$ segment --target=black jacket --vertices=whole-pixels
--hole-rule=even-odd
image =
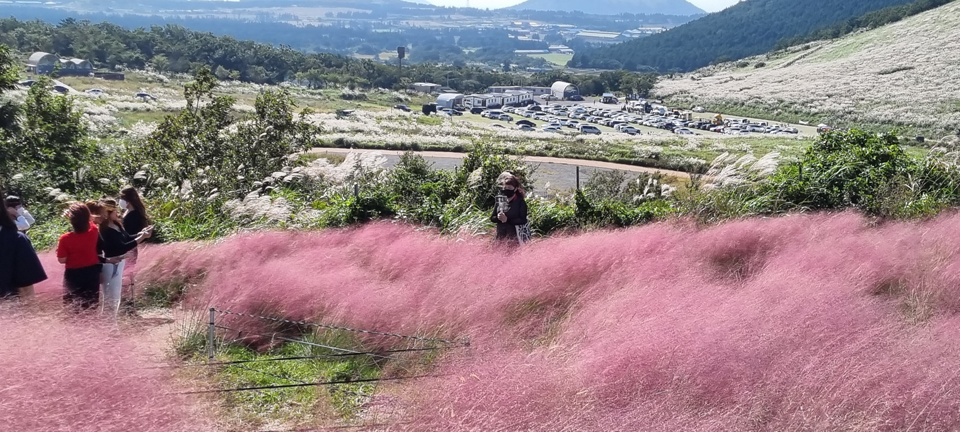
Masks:
[[[527,204],[522,196],[516,195],[514,199],[508,201],[508,209],[506,213],[507,218],[507,222],[501,222],[498,217],[499,212],[495,205],[492,214],[491,221],[495,223],[497,228],[496,239],[501,240],[519,241],[517,234],[516,227],[527,223]]]
[[[122,229],[118,230],[109,227],[100,229],[100,236],[98,242],[98,254],[101,258],[101,263],[106,259],[121,256],[136,248],[138,244],[135,238]]]
[[[147,220],[139,211],[134,209],[127,212],[123,218],[123,225],[127,234],[134,236],[140,233],[146,226]]]

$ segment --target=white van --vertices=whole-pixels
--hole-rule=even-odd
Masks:
[[[595,134],[599,135],[602,133],[600,129],[595,126],[586,124],[582,125],[579,125],[578,128],[579,132],[583,134]]]

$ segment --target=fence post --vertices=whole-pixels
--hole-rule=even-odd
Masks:
[[[355,198],[359,198],[359,186],[356,182],[354,185],[354,192]]]
[[[208,338],[207,348],[208,354],[208,360],[213,361],[215,354],[214,346],[215,330],[215,317],[216,309],[212,307],[209,310]]]
[[[576,166],[576,188],[579,192],[580,188],[580,167],[578,166]]]

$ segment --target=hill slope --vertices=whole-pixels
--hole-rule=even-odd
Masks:
[[[841,2],[830,0],[808,0],[800,2],[792,0],[746,0],[722,11],[715,13],[660,34],[621,44],[580,52],[570,61],[573,67],[625,68],[635,70],[647,66],[662,71],[689,71],[706,66],[718,59],[737,59],[766,52],[772,49],[779,40],[807,34],[819,28],[886,7],[908,3],[913,0],[852,0]]]
[[[591,14],[610,15],[625,13],[662,14],[671,15],[692,15],[705,13],[703,10],[684,0],[599,0],[591,2],[585,2],[577,0],[528,0],[524,2],[509,8],[515,10],[565,11],[569,12],[578,11]]]
[[[749,59],[749,67],[739,68],[732,64],[706,68],[691,74],[658,83],[652,92],[679,104],[700,104],[727,112],[754,113],[762,112],[787,120],[822,121],[847,126],[872,125],[878,127],[896,126],[929,134],[955,133],[960,126],[960,67],[960,53],[952,43],[960,38],[960,2],[955,2],[877,29],[852,34],[838,40],[819,42]],[[760,61],[766,64],[761,68],[755,67]]]

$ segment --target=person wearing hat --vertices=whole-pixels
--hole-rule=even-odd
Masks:
[[[11,218],[16,222],[16,226],[19,231],[27,231],[35,222],[34,218],[24,206],[23,208],[22,201],[19,197],[11,195],[6,197],[5,202],[5,206]]]

